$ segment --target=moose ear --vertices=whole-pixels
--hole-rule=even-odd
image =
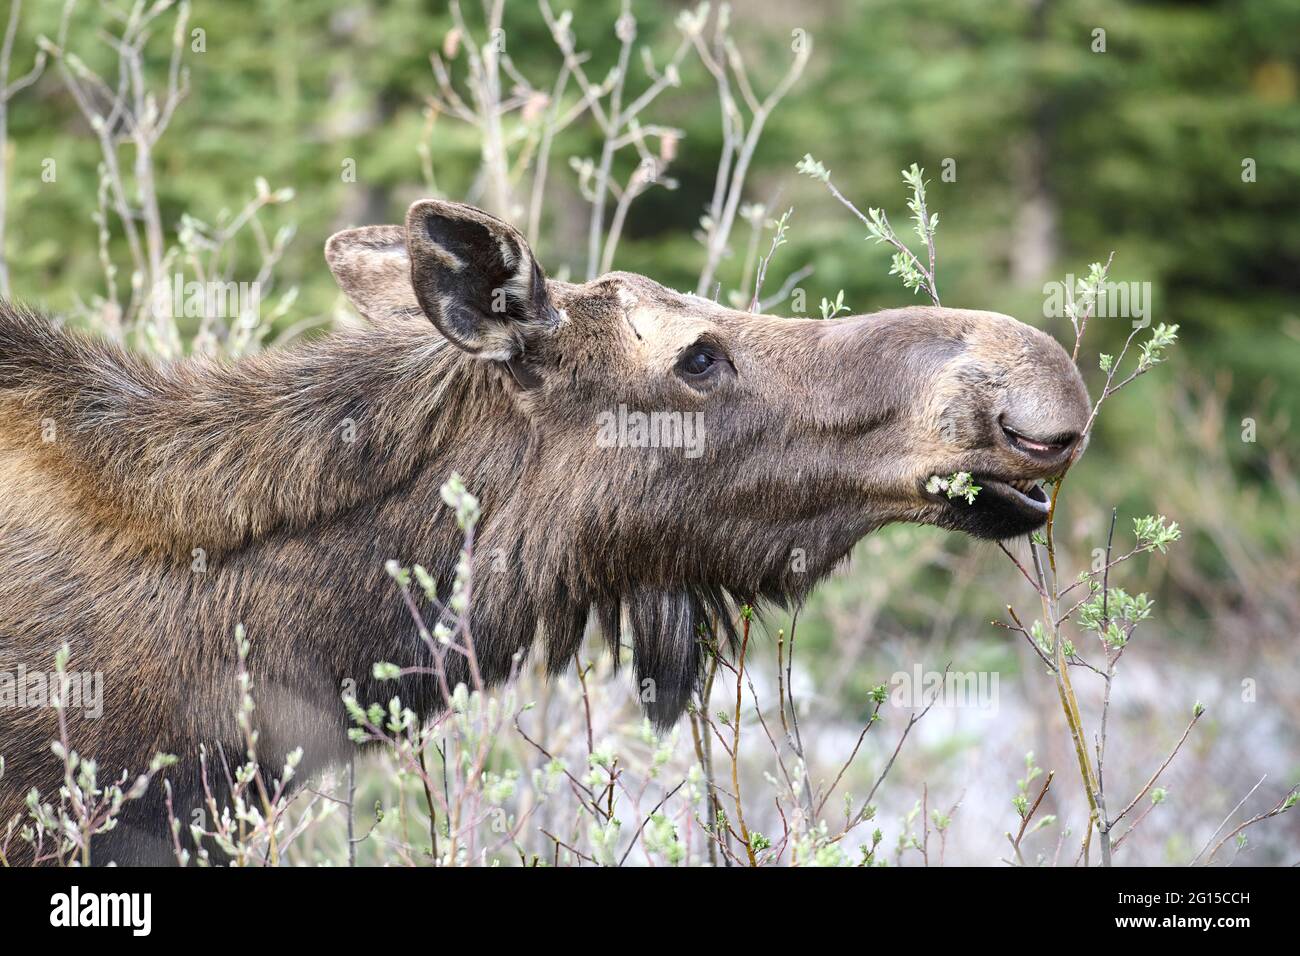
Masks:
[[[446,201],[428,200],[412,204],[407,216],[406,235],[414,294],[426,315],[446,338],[463,350],[482,358],[508,362],[522,355],[529,336],[553,327],[559,317],[547,294],[545,277],[523,236],[511,226],[474,207]]]
[[[401,226],[369,226],[340,231],[330,238],[325,247],[325,258],[338,284],[354,307],[367,319],[375,323],[404,318],[423,318],[423,312],[412,288],[410,262],[407,252],[405,228]]]

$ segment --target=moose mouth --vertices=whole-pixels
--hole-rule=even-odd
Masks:
[[[985,539],[1002,540],[1022,536],[1040,527],[1046,522],[1050,509],[1050,496],[1038,479],[1009,479],[974,473],[970,480],[979,490],[972,501],[960,494],[950,495],[944,491],[923,490],[926,497],[941,504],[943,508],[938,524]]]
[[[1030,513],[1041,516],[1045,521],[1050,508],[1050,500],[1044,487],[1038,480],[1030,479],[1008,481],[985,477],[976,476],[975,479],[982,489],[980,497],[991,492],[996,496],[1008,501]]]

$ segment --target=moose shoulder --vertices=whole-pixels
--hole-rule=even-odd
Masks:
[[[182,758],[170,772],[178,815],[201,802],[198,746],[238,753],[235,626],[242,623],[251,641],[263,761],[274,767],[301,744],[305,772],[348,753],[341,688],[353,685],[360,701],[390,696],[370,679],[373,661],[423,664],[426,651],[384,571],[387,560],[424,564],[439,581],[450,582],[461,536],[438,491],[453,470],[481,500],[471,621],[481,672],[489,682],[506,678],[515,655],[536,646],[555,671],[567,666],[593,618],[610,644],[630,643],[638,681],[654,681],[650,717],[665,725],[680,715],[698,673],[697,624],[732,619],[735,602],[796,602],[866,534],[891,521],[923,522],[997,539],[1028,533],[1046,518],[1045,496],[1033,481],[1060,472],[1087,422],[1088,397],[1075,367],[1053,339],[1002,314],[924,307],[821,322],[744,314],[621,272],[581,285],[548,280],[518,231],[472,207],[428,200],[412,206],[404,226],[358,228],[332,237],[325,252],[334,276],[370,326],[225,365],[193,358],[166,366],[63,330],[15,306],[0,306],[0,672],[45,672],[65,642],[75,671],[103,674],[102,716],[69,714],[76,749],[97,759],[104,778],[143,769],[156,751]],[[50,708],[0,707],[0,836],[29,789],[57,790],[63,769],[48,748],[57,726]],[[163,800],[156,786],[97,847],[99,861],[139,862],[169,858]],[[926,489],[929,477],[966,471],[984,488],[973,504]],[[431,679],[409,676],[399,690],[404,701],[427,713],[442,699]]]

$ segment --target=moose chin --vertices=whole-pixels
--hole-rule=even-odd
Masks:
[[[480,499],[470,623],[483,679],[506,680],[517,652],[542,654],[553,672],[569,666],[590,622],[613,648],[630,644],[636,678],[657,688],[647,714],[662,726],[681,715],[699,673],[698,624],[734,621],[736,604],[797,604],[865,535],[890,522],[921,522],[996,540],[1025,534],[1045,522],[1048,501],[1040,485],[1077,454],[1090,406],[1077,368],[1052,338],[1003,314],[922,306],[825,321],[752,315],[617,271],[582,285],[548,279],[519,231],[475,208],[443,201],[413,204],[404,225],[363,227],[334,235],[324,250],[331,271],[367,325],[225,364],[197,357],[163,364],[66,330],[17,305],[0,305],[0,671],[48,669],[65,643],[76,671],[102,674],[102,718],[67,714],[76,750],[97,760],[102,778],[143,770],[157,751],[179,756],[168,774],[179,819],[204,802],[198,750],[242,752],[234,629],[244,626],[258,692],[259,754],[272,767],[301,745],[300,777],[350,754],[342,686],[366,702],[394,694],[371,676],[375,660],[427,667],[429,654],[385,571],[385,562],[420,563],[449,588],[463,541],[438,489],[454,471]],[[64,771],[49,747],[58,730],[53,709],[0,707],[0,836],[31,788],[56,792]],[[172,861],[162,787],[154,785],[94,847],[97,862]],[[604,439],[611,421],[692,422],[697,441]],[[396,691],[417,713],[436,714],[444,699],[435,680],[412,673]],[[932,477],[967,472],[982,489],[972,503],[936,489]],[[469,679],[461,658],[448,661],[450,685]]]

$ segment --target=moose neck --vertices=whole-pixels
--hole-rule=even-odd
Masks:
[[[113,529],[120,551],[161,553],[188,559],[196,549],[216,557],[275,535],[313,529],[376,501],[414,479],[435,456],[447,460],[446,450],[468,447],[461,430],[516,427],[515,416],[498,376],[453,349],[424,323],[406,322],[337,335],[293,349],[270,351],[225,366],[197,359],[166,366],[149,364],[117,347],[55,330],[36,316],[6,317],[0,330],[11,373],[0,383],[0,407],[6,411],[0,437],[7,446],[19,446],[51,475],[57,475],[68,504],[95,526]]]

